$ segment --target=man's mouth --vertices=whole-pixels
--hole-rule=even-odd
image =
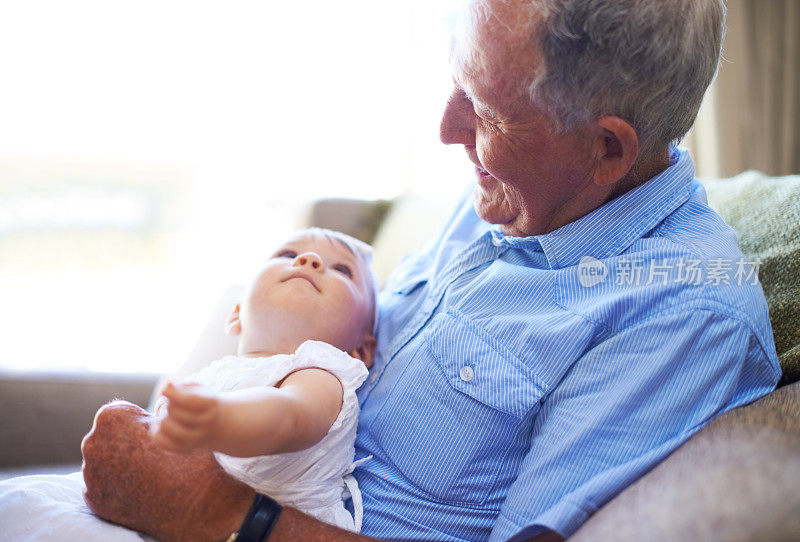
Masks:
[[[475,165],[475,170],[477,175],[482,178],[490,177],[492,175],[491,174],[481,167],[477,165]]]
[[[307,281],[319,292],[321,291],[320,289],[312,279],[309,275],[301,272],[296,272],[291,274],[288,278],[283,281],[284,282],[288,281],[292,279],[303,279]]]
[[[477,152],[475,151],[474,147],[466,147],[465,149],[471,162],[473,163],[475,167],[476,175],[481,178],[486,178],[491,176],[491,174],[483,168],[480,161],[477,156]]]

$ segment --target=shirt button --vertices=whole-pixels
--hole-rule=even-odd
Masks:
[[[377,379],[378,377],[377,373],[373,372],[373,373],[369,378],[370,383],[374,383]]]
[[[503,246],[501,245],[503,244],[503,240],[502,238],[498,239],[499,238],[492,237],[492,244],[497,247]]]
[[[460,369],[460,377],[463,381],[467,382],[472,380],[474,376],[474,371],[470,366],[465,366]]]

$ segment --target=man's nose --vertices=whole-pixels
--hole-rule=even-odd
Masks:
[[[442,117],[440,127],[440,140],[445,144],[452,144],[475,145],[475,130],[477,118],[472,103],[461,89],[455,88],[446,104]]]
[[[319,255],[313,252],[308,252],[297,255],[293,263],[294,266],[303,267],[309,267],[318,272],[322,272],[324,269],[323,260]]]

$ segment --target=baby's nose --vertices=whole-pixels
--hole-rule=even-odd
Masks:
[[[315,253],[311,252],[307,252],[299,255],[295,259],[295,265],[299,266],[304,267],[308,266],[317,271],[321,272],[323,269],[323,263],[321,257]]]

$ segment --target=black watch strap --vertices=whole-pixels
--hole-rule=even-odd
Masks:
[[[257,494],[240,528],[235,542],[264,542],[276,523],[282,508],[274,499],[264,495]]]

